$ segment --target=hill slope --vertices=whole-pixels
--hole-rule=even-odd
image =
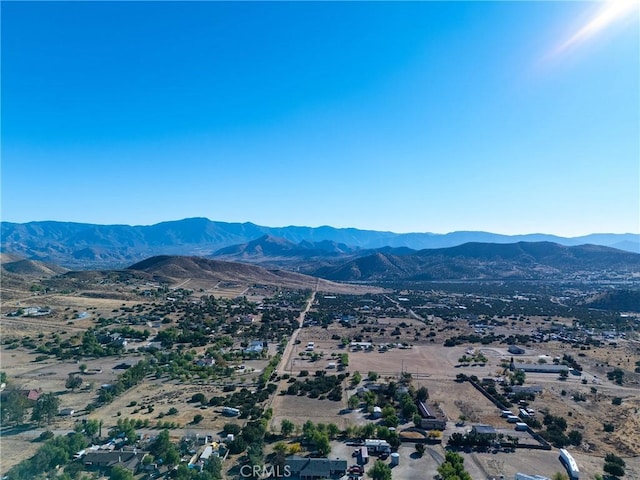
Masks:
[[[520,242],[511,244],[468,243],[460,246],[443,249],[422,250],[412,254],[401,256],[379,253],[359,258],[337,267],[324,267],[313,272],[318,276],[337,281],[399,281],[493,279],[541,279],[583,277],[594,275],[610,275],[614,277],[619,274],[640,273],[640,255],[595,245],[587,245],[568,247],[548,242]]]
[[[254,265],[216,260],[192,256],[157,256],[146,259],[127,268],[127,270],[141,272],[158,278],[175,280],[179,279],[194,278],[203,279],[213,282],[229,282],[245,284],[262,284],[273,285],[291,288],[312,289],[317,288],[326,291],[344,291],[345,287],[329,281],[297,273],[280,270],[270,270]]]
[[[32,260],[27,260],[24,259],[20,260],[12,261],[1,264],[1,271],[18,275],[42,277],[48,277],[64,273],[68,271],[66,268],[53,264]]]

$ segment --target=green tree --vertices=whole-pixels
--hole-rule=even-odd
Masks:
[[[286,456],[286,455],[288,448],[286,443],[282,441],[278,441],[274,446],[273,449],[276,454],[280,456]]]
[[[415,415],[414,413],[413,419],[414,425],[418,428],[420,428],[422,423],[422,418],[420,414],[416,413]]]
[[[327,426],[327,433],[330,439],[333,439],[337,437],[340,432],[340,430],[338,426],[334,423],[329,423]]]
[[[409,394],[403,394],[400,400],[400,405],[402,416],[405,418],[412,418],[414,414],[418,413],[418,410],[412,398]]]
[[[452,480],[456,479],[463,480],[472,480],[470,475],[464,468],[464,459],[460,454],[450,451],[445,453],[445,461],[437,468],[438,472],[443,479],[444,480]]]
[[[86,435],[90,438],[92,438],[98,433],[100,426],[99,420],[91,419],[84,424],[84,431]]]
[[[415,445],[416,453],[421,457],[422,457],[426,449],[425,445],[421,443],[416,443]]]
[[[612,453],[608,453],[605,457],[605,462],[608,463],[613,463],[621,465],[623,467],[627,466],[626,465],[625,461],[620,457]]]
[[[525,382],[526,376],[526,375],[524,371],[525,370],[517,369],[512,375],[510,380],[512,385],[517,384],[517,385],[521,385]]]
[[[426,387],[422,386],[416,392],[416,399],[420,401],[426,401],[429,397],[428,389]]]
[[[372,438],[374,435],[376,431],[376,425],[373,423],[367,423],[361,427],[361,437],[365,438]]]
[[[352,410],[356,408],[359,404],[360,401],[358,396],[357,395],[353,395],[349,397],[348,402],[348,408]]]
[[[136,420],[128,418],[119,418],[117,422],[116,426],[110,429],[109,434],[111,437],[122,436],[126,439],[126,444],[132,444],[136,441],[137,437],[136,428]]]
[[[262,444],[250,444],[247,450],[247,454],[248,464],[252,466],[264,466],[264,456],[263,451]]]
[[[242,436],[239,436],[234,438],[234,440],[228,443],[228,447],[231,454],[238,454],[244,451],[247,447],[247,443]]]
[[[625,475],[625,468],[626,464],[624,460],[620,457],[614,454],[610,453],[605,456],[605,464],[603,468],[604,472],[609,474],[615,477],[621,477]]]
[[[281,425],[281,433],[284,437],[288,437],[289,436],[294,432],[295,428],[295,424],[291,421],[287,419],[283,419]]]
[[[49,425],[57,414],[59,409],[60,401],[53,393],[47,393],[41,395],[36,401],[33,409],[31,418],[39,424],[46,421]]]
[[[133,473],[125,468],[116,465],[116,466],[112,467],[109,474],[109,480],[135,480]]]
[[[372,468],[367,472],[368,476],[375,480],[391,480],[392,476],[391,468],[385,463],[377,459]]]
[[[237,435],[241,432],[241,428],[240,425],[233,423],[226,423],[223,427],[223,432],[226,434],[230,434]]]
[[[370,371],[369,373],[368,371],[368,380],[374,382],[379,378],[379,374],[378,373],[374,371]]]
[[[397,427],[399,423],[399,420],[395,410],[392,406],[385,406],[382,411],[382,417],[384,422],[386,426],[391,427]]]
[[[365,391],[364,395],[363,396],[363,400],[366,404],[368,407],[373,406],[375,405],[376,401],[376,395],[371,391]]]
[[[247,423],[243,428],[242,433],[242,437],[250,444],[262,443],[266,432],[266,428],[264,424],[258,421]]]
[[[314,434],[316,431],[316,427],[312,421],[311,420],[307,420],[303,425],[302,430],[304,439],[309,442],[311,442]]]
[[[362,376],[359,371],[355,371],[351,378],[351,384],[354,386],[358,385],[361,381],[362,380]]]
[[[320,455],[324,457],[328,456],[331,451],[330,441],[327,433],[316,431],[313,437],[313,442],[316,450]]]
[[[576,430],[572,430],[567,435],[569,440],[571,444],[576,445],[580,445],[582,442],[582,437],[583,439],[581,432],[580,432]]]
[[[73,375],[73,373],[69,373],[68,377],[65,383],[65,387],[68,389],[74,390],[82,385],[83,381],[81,377]]]
[[[19,425],[23,423],[28,405],[28,401],[22,393],[16,389],[9,389],[0,403],[0,415],[3,425],[8,424],[15,424]]]
[[[621,477],[625,475],[625,471],[623,467],[617,464],[613,463],[605,463],[604,467],[603,468],[604,472],[616,477]]]
[[[160,432],[150,446],[150,453],[157,459],[162,459],[166,465],[176,465],[179,461],[179,454],[175,445],[170,440],[168,430],[165,429]]]
[[[222,462],[220,458],[216,456],[211,456],[205,463],[203,467],[203,471],[206,475],[203,480],[218,480],[222,479]]]

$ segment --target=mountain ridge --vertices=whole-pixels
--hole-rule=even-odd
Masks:
[[[640,234],[594,234],[570,238],[544,234],[506,235],[483,232],[460,231],[445,234],[425,233],[399,233],[351,228],[289,226],[285,227],[265,227],[250,222],[240,223],[218,222],[201,217],[162,222],[149,226],[104,225],[70,222],[43,221],[22,223],[0,222],[1,251],[30,259],[54,263],[70,268],[122,267],[151,256],[164,254],[209,256],[223,248],[250,242],[265,236],[278,237],[293,243],[309,242],[316,245],[325,241],[341,244],[350,249],[370,250],[386,247],[406,247],[416,250],[451,247],[472,241],[490,243],[513,243],[519,241],[551,241],[569,246],[585,243],[595,243],[606,246],[623,245],[627,251],[640,252]]]
[[[614,277],[621,275],[637,275],[640,271],[640,254],[618,250],[613,248],[597,245],[564,246],[551,242],[520,242],[509,244],[496,244],[471,242],[459,246],[440,249],[424,249],[411,254],[400,256],[378,252],[332,267],[322,267],[311,273],[320,277],[335,281],[381,282],[396,281],[467,280],[541,280],[559,278],[589,278],[595,275]]]

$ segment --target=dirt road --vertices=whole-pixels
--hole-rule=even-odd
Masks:
[[[313,291],[313,292],[304,309],[300,314],[298,319],[299,325],[297,329],[293,333],[284,351],[279,365],[276,371],[279,376],[285,373],[288,365],[290,365],[292,354],[306,315],[310,309],[314,302],[317,291],[317,289]]]

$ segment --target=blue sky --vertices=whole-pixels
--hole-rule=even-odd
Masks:
[[[603,26],[605,4],[589,2],[331,2],[327,3],[141,2],[2,2],[2,219],[8,221],[58,220],[108,224],[147,224],[198,216],[231,223],[248,221],[269,226],[300,225],[443,233],[459,230],[482,230],[508,234],[541,232],[572,236],[595,232],[640,232],[640,107],[639,26],[637,9],[627,10]]]

